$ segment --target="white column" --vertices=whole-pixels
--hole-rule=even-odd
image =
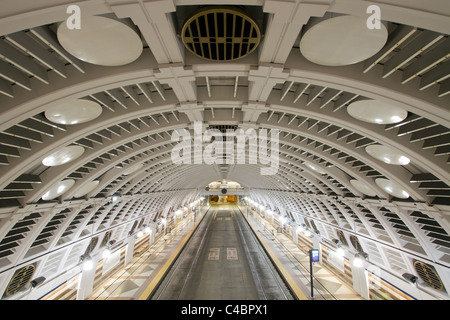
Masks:
[[[355,267],[353,264],[353,259],[351,259],[352,281],[353,279],[353,289],[362,297],[366,299],[369,299],[369,286],[368,275],[366,269],[363,267]]]
[[[127,244],[125,256],[125,265],[126,265],[131,262],[131,261],[133,257],[135,243],[135,239],[133,234],[132,236],[128,236],[127,240]]]
[[[89,270],[82,270],[81,274],[80,274],[78,282],[77,295],[77,300],[83,300],[85,299],[92,293],[93,289],[94,282],[98,259],[97,257],[91,257],[93,262],[93,267]]]
[[[153,223],[150,227],[149,241],[149,245],[152,245],[154,243],[155,239],[156,229]]]

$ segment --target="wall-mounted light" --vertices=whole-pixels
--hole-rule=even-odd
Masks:
[[[107,245],[102,254],[102,258],[104,259],[108,259],[110,257],[112,252],[111,253],[111,248],[114,243],[116,243],[116,240],[110,240],[107,244]]]
[[[358,267],[363,267],[363,260],[367,260],[368,258],[368,254],[362,251],[360,252],[355,254],[354,257],[353,264],[354,266],[360,268]]]
[[[94,265],[93,261],[89,254],[85,254],[80,257],[80,261],[82,264],[82,268],[84,271],[88,271],[92,269]]]
[[[46,278],[41,276],[41,277],[36,278],[34,279],[30,282],[31,286],[31,288],[34,288],[42,284],[46,279]]]
[[[403,279],[404,278],[413,284],[416,284],[418,279],[419,278],[409,273],[405,273],[403,274],[402,275]]]
[[[119,195],[117,194],[113,194],[111,197],[111,202],[117,202],[119,199]]]

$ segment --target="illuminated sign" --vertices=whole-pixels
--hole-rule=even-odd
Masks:
[[[319,250],[317,249],[312,249],[314,250],[310,250],[310,261],[313,262],[318,262],[319,260]]]

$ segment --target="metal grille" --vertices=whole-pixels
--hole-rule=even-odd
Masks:
[[[444,287],[442,282],[434,267],[420,261],[415,261],[414,264],[415,269],[420,278],[431,287],[437,290],[442,290]]]
[[[15,294],[25,286],[30,280],[33,275],[35,270],[35,266],[33,265],[28,265],[16,271],[13,276],[8,285],[4,295],[7,296],[11,296]]]
[[[91,254],[96,246],[98,242],[98,237],[93,237],[95,238],[91,238],[90,242],[87,248],[86,249],[85,254]]]
[[[344,246],[348,246],[348,243],[342,230],[337,230],[337,233],[340,241]]]
[[[351,243],[353,247],[354,247],[357,252],[362,252],[363,250],[361,245],[357,237],[353,235],[351,235],[350,238]]]
[[[246,56],[255,50],[260,42],[260,31],[257,23],[243,11],[236,8],[215,8],[205,8],[197,12],[188,19],[184,24],[182,30],[182,40],[187,49],[196,55],[207,60],[220,61],[226,61],[238,59]]]

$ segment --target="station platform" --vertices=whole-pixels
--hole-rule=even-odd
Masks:
[[[196,216],[190,215],[178,223],[169,233],[161,237],[150,246],[134,257],[130,263],[119,270],[106,281],[93,291],[87,300],[139,300],[146,299],[150,289],[154,287],[161,276],[169,267],[201,219],[200,215]],[[267,221],[258,217],[255,219],[252,214],[244,215],[266,249],[271,255],[272,261],[278,261],[282,266],[284,277],[294,281],[297,289],[302,291],[304,299],[310,299],[309,272],[309,258],[307,253],[293,243],[291,239],[281,233],[277,234],[275,228]],[[337,277],[319,264],[314,265],[314,276],[322,289],[316,289],[314,300],[358,300],[362,299],[354,290],[344,283]]]
[[[269,248],[272,258],[276,258],[281,264],[285,272],[305,294],[311,299],[310,275],[309,270],[309,254],[302,249],[283,233],[278,233],[275,227],[268,221],[256,215],[251,214],[244,215],[254,231],[258,234],[261,242],[263,242],[265,247]],[[314,300],[364,300],[355,291],[334,274],[319,263],[313,264],[314,284]]]

